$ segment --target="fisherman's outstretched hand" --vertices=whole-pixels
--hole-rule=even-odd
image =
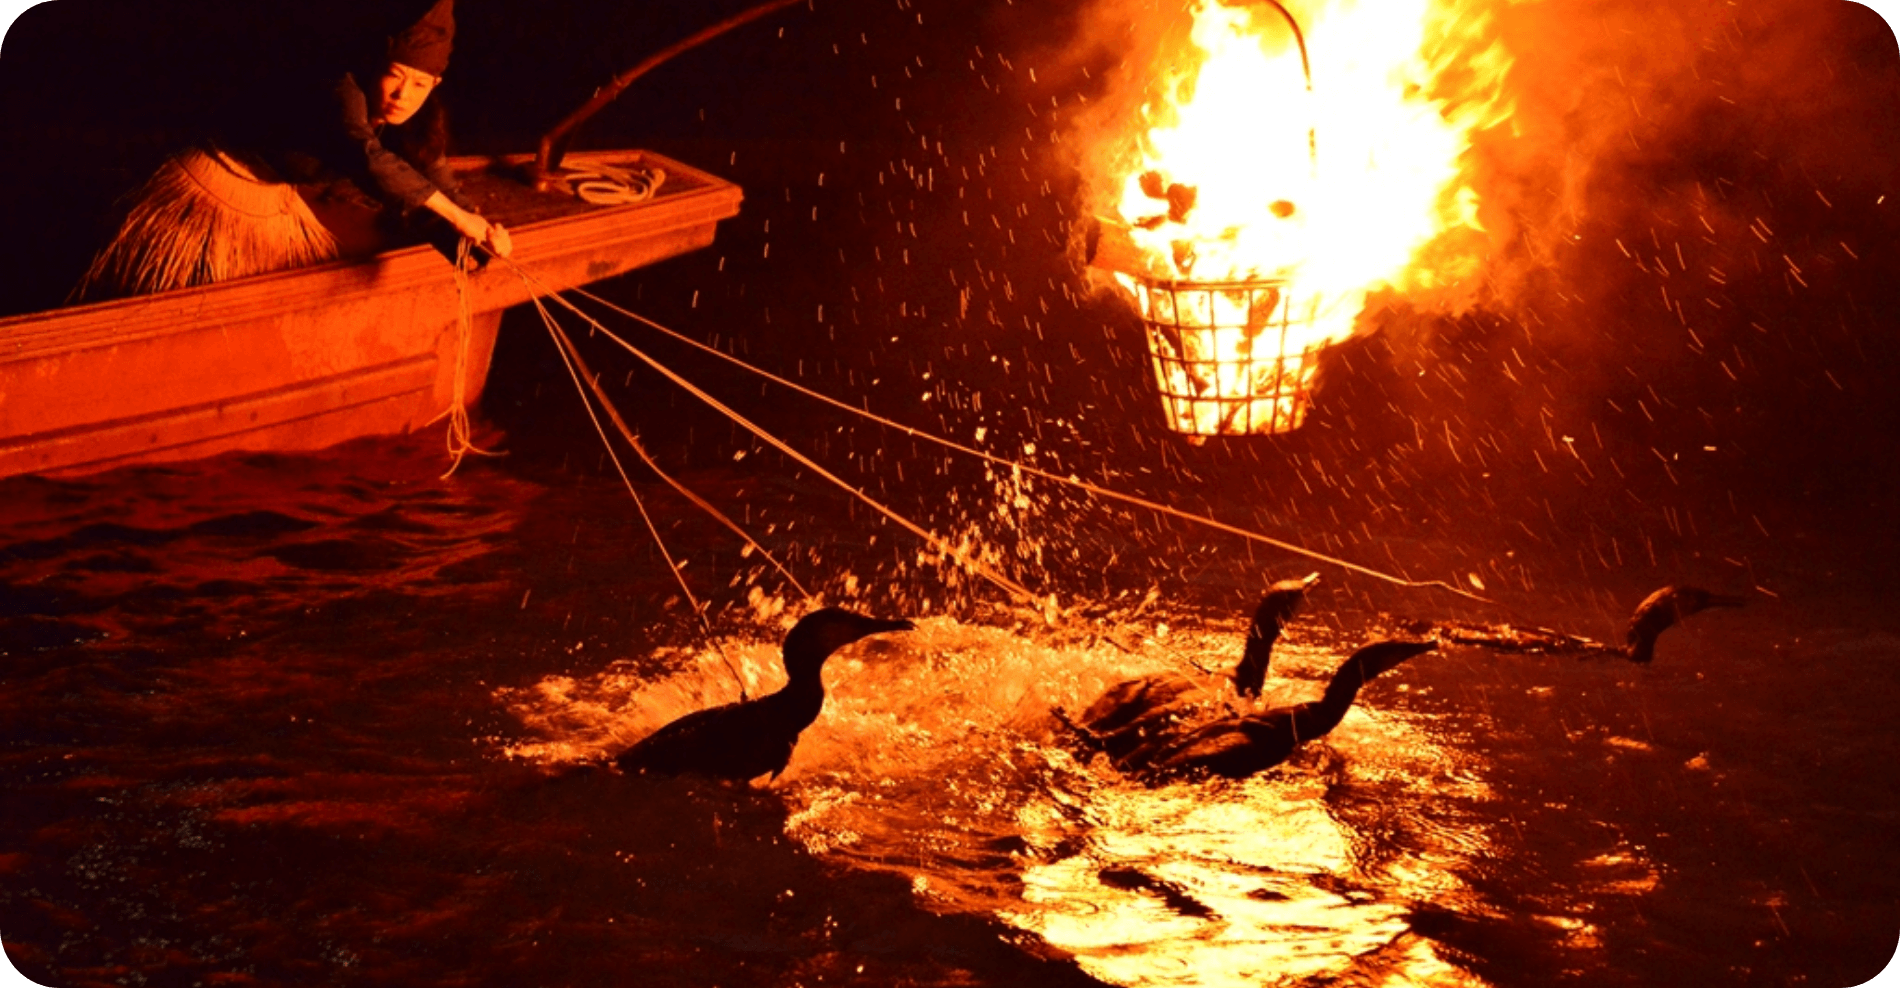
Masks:
[[[498,223],[488,223],[486,237],[481,244],[496,256],[507,257],[511,255],[512,249],[511,237],[502,225]]]
[[[439,191],[430,196],[423,204],[447,221],[464,238],[495,256],[508,257],[512,251],[512,240],[507,231],[499,223],[493,223],[476,213],[460,208]]]
[[[501,224],[490,222],[475,214],[465,214],[470,222],[458,226],[458,231],[473,245],[483,248],[488,254],[482,255],[471,253],[470,263],[476,267],[485,266],[489,256],[509,257],[512,251],[512,238]]]
[[[457,231],[474,245],[482,248],[492,255],[506,257],[510,255],[512,250],[512,243],[510,235],[499,223],[493,223],[476,214],[463,212],[461,221],[456,223]]]

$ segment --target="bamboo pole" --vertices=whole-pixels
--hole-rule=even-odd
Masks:
[[[590,100],[558,123],[542,136],[531,174],[537,189],[546,190],[558,181],[555,175],[573,131],[593,115],[615,99],[635,80],[675,57],[723,34],[795,3],[800,0],[770,0],[708,27],[648,57],[597,91]]]

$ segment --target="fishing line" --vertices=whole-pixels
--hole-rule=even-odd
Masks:
[[[672,382],[750,432],[769,445],[851,495],[975,574],[1022,601],[1043,609],[1044,601],[1024,586],[894,511],[830,472],[808,457],[613,333],[571,302],[550,289],[510,260],[509,265],[533,291],[557,301]],[[537,309],[545,310],[536,296]]]
[[[640,457],[647,467],[669,485],[673,490],[704,511],[744,541],[747,546],[758,552],[808,601],[814,596],[767,550],[734,521],[662,469],[625,422],[599,382],[599,377],[590,370],[569,337],[563,332],[562,339],[566,343],[568,355],[579,369],[581,378],[585,381],[625,441]]]
[[[1115,500],[1277,548],[1287,552],[1396,585],[1418,589],[1436,588],[1488,605],[1496,602],[1442,580],[1413,580],[1374,569],[1243,528],[1134,495],[1108,489],[1073,476],[1063,476],[942,438],[833,398],[759,368],[577,287],[570,291],[699,350],[801,394],[886,427],[1001,466],[1007,466],[1053,482],[1073,487],[1102,498]],[[622,347],[633,350],[631,346],[595,321],[594,325]]]
[[[581,384],[581,376],[568,353],[574,346],[538,298],[530,298],[555,341],[566,368],[574,381],[590,418],[663,559],[699,621],[707,640],[738,683],[742,702],[748,698],[745,681],[713,633],[704,608],[693,594],[684,578],[679,565],[674,560],[611,444]]]

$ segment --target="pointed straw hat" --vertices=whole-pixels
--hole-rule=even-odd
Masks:
[[[453,0],[437,0],[420,19],[389,40],[387,55],[388,61],[399,63],[439,77],[446,73],[453,44],[455,25],[453,14]]]

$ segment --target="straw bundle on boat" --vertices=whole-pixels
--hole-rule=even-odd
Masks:
[[[75,302],[97,301],[219,282],[313,264],[337,257],[337,244],[291,185],[269,180],[260,166],[249,165],[222,151],[193,149],[169,159],[136,195],[136,202],[113,240],[99,253],[72,295]]]

